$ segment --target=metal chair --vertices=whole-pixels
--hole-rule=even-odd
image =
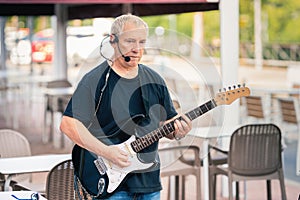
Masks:
[[[216,190],[216,179],[217,175],[223,175],[228,176],[229,194],[229,199],[233,200],[232,187],[232,182],[251,180],[267,180],[267,193],[268,199],[271,199],[271,179],[278,179],[280,183],[282,199],[286,200],[286,194],[284,180],[284,175],[282,165],[282,158],[281,131],[275,124],[251,124],[249,125],[245,125],[237,129],[232,135],[230,141],[230,145],[228,153],[228,167],[212,165],[210,165],[210,199],[214,200],[216,196],[215,192]]]
[[[77,195],[75,195],[74,184],[74,170],[72,161],[71,159],[62,162],[58,164],[54,167],[52,169],[49,173],[47,177],[46,186],[46,195],[47,199],[52,200],[62,199],[67,200],[71,200],[78,199]]]
[[[27,139],[25,136],[18,132],[10,129],[1,129],[0,132],[0,157],[3,158],[15,157],[26,156],[31,156],[31,152],[30,145]],[[14,178],[10,185],[13,187],[13,185],[17,182],[28,180],[31,180],[31,175],[19,175]],[[2,188],[3,189],[5,177],[3,177],[5,176],[0,174],[0,188]]]
[[[179,189],[177,188],[181,188],[181,195],[182,199],[185,199],[185,186],[184,181],[185,176],[192,175],[196,176],[196,183],[197,199],[201,199],[201,178],[200,173],[201,163],[199,153],[199,147],[193,145],[191,146],[180,146],[168,147],[160,148],[159,151],[160,157],[162,158],[161,177],[169,177],[169,184],[170,182],[170,178],[171,176],[175,176],[177,180],[176,181],[176,185],[179,186],[175,188],[178,190],[176,192],[177,194],[179,193]],[[192,155],[193,159],[192,158],[193,162],[188,164],[184,162],[183,162],[182,158],[184,158],[182,156],[187,154]],[[167,155],[170,159],[170,155],[177,155],[179,156],[174,156],[175,158],[170,160],[166,164],[166,156],[163,155]],[[170,187],[169,185],[168,199],[170,199]],[[181,185],[179,182],[178,178],[182,178]],[[176,195],[177,198],[179,195]]]

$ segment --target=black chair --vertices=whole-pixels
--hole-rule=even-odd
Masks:
[[[286,194],[284,180],[284,175],[282,165],[282,156],[281,133],[280,129],[275,124],[251,124],[249,125],[245,125],[237,129],[232,135],[230,141],[230,147],[228,153],[228,167],[217,165],[210,165],[210,199],[214,200],[216,197],[216,179],[217,175],[223,175],[228,176],[229,194],[229,200],[233,200],[232,187],[232,183],[234,182],[250,180],[266,180],[267,184],[267,195],[269,200],[271,199],[271,179],[278,179],[280,183],[282,198],[282,200],[286,200]]]
[[[67,200],[71,200],[78,199],[77,195],[75,195],[74,184],[74,170],[72,160],[67,160],[58,164],[54,167],[52,169],[49,173],[47,177],[46,186],[46,196],[48,200],[56,200],[60,199]]]

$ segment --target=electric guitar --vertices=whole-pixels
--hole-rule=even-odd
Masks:
[[[113,164],[109,161],[102,157],[96,156],[92,153],[84,149],[77,145],[74,146],[72,153],[72,159],[75,173],[77,176],[82,187],[91,195],[97,198],[106,198],[111,195],[120,186],[122,182],[129,173],[149,169],[156,163],[146,163],[140,160],[138,155],[141,151],[155,142],[171,133],[175,130],[174,125],[174,120],[164,125],[140,138],[136,138],[136,136],[132,136],[124,142],[116,145],[121,149],[128,152],[131,165],[125,168],[121,168]],[[234,86],[232,90],[229,86],[228,91],[220,92],[211,100],[185,114],[190,120],[193,120],[214,108],[220,105],[228,105],[237,99],[241,97],[250,95],[250,91],[248,87],[238,85],[238,87]]]

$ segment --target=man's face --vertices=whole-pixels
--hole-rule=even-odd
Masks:
[[[130,23],[128,23],[124,26],[123,31],[119,36],[119,45],[118,43],[121,52],[119,52],[119,49],[116,49],[118,53],[118,58],[123,56],[121,54],[125,56],[129,56],[130,58],[130,62],[126,63],[123,58],[120,59],[123,64],[123,60],[125,63],[124,64],[132,66],[137,66],[142,57],[144,52],[144,48],[146,43],[147,33],[146,29],[142,26],[143,27],[138,27],[134,24]]]

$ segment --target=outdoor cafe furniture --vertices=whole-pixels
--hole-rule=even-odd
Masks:
[[[47,177],[46,186],[46,195],[47,199],[52,200],[56,199],[71,200],[79,199],[78,195],[75,193],[74,188],[74,171],[73,164],[71,159],[69,159],[59,163],[55,166],[52,168]]]
[[[283,130],[283,139],[288,142],[292,140],[298,140],[297,152],[297,156],[296,173],[299,177],[300,173],[300,110],[299,97],[291,97],[289,98],[278,98],[278,103],[280,114],[280,123]]]
[[[24,156],[31,156],[31,150],[29,142],[26,137],[19,132],[14,130],[8,129],[0,129],[0,159],[3,158],[17,157]],[[28,175],[22,175],[15,177],[14,178],[14,182],[24,181],[26,180],[30,180],[31,176],[32,175],[26,174]],[[1,183],[0,188],[3,188],[4,186],[5,179],[4,175],[0,173],[0,179]]]
[[[276,104],[277,98],[284,97],[297,96],[299,99],[300,95],[300,89],[298,88],[267,88],[269,87],[261,88],[260,88],[255,87],[251,88],[252,95],[259,96],[263,97],[264,101],[264,105],[266,105],[264,108],[268,111],[268,115],[266,120],[271,122],[275,122],[277,119],[278,109],[276,106]]]
[[[64,110],[68,101],[71,97],[74,91],[71,84],[66,80],[55,80],[57,81],[52,81],[48,83],[47,87],[43,92],[45,97],[46,103],[45,102],[44,120],[43,141],[44,142],[53,142],[54,138],[54,113],[56,112],[60,112],[60,113],[64,112]],[[47,116],[47,112],[50,111],[50,117],[49,119],[50,123],[50,127],[49,134],[48,136],[47,123],[48,120]],[[60,147],[63,148],[64,146],[64,135],[61,135]]]
[[[271,179],[278,179],[279,181],[282,195],[281,199],[286,200],[286,195],[282,162],[281,130],[275,124],[247,124],[235,130],[230,139],[230,147],[228,153],[228,167],[224,166],[220,166],[210,165],[210,199],[214,200],[216,196],[216,180],[217,175],[223,175],[228,176],[229,196],[229,200],[233,199],[233,193],[232,182],[251,180],[266,180],[267,184],[267,194],[269,200],[272,199],[271,194]]]
[[[262,121],[266,121],[267,119],[267,114],[265,110],[266,110],[263,102],[263,97],[261,96],[256,96],[250,95],[252,96],[243,97],[244,102],[246,109],[246,118],[253,118],[256,120]]]
[[[192,146],[171,146],[167,147],[159,148],[159,152],[161,157],[161,177],[169,177],[168,195],[168,199],[170,199],[171,191],[170,187],[171,183],[170,178],[175,176],[176,180],[176,186],[180,186],[175,188],[176,197],[177,199],[181,191],[181,199],[185,199],[185,176],[192,175],[196,177],[196,183],[195,187],[196,191],[196,199],[201,199],[201,177],[200,173],[201,169],[200,150],[198,146],[190,145]],[[189,163],[184,162],[182,159],[185,154],[192,156],[193,162]],[[179,177],[182,180],[179,184]],[[169,156],[173,154],[175,156]],[[180,192],[179,188],[181,188]]]
[[[4,190],[7,191],[9,190],[10,183],[12,179],[15,175],[42,172],[49,172],[56,164],[61,162],[65,160],[71,159],[71,155],[69,154],[45,154],[47,155],[25,156],[21,157],[5,158],[0,158],[0,174],[5,175],[5,179]]]
[[[36,192],[32,191],[6,191],[4,192],[0,192],[0,199],[3,200],[25,200],[23,199],[30,200],[47,200],[42,195]]]
[[[188,137],[196,137],[202,139],[203,139],[202,144],[200,144],[202,152],[201,155],[203,171],[203,184],[202,184],[204,188],[203,192],[204,194],[204,200],[209,200],[209,165],[211,164],[209,160],[209,156],[208,156],[210,148],[210,141],[213,140],[218,139],[221,146],[222,144],[222,140],[225,144],[226,143],[226,139],[229,138],[237,126],[210,126],[206,127],[197,127],[193,129],[189,132]],[[222,148],[227,149],[227,147],[223,144]],[[220,164],[220,162],[215,162],[216,164]]]

